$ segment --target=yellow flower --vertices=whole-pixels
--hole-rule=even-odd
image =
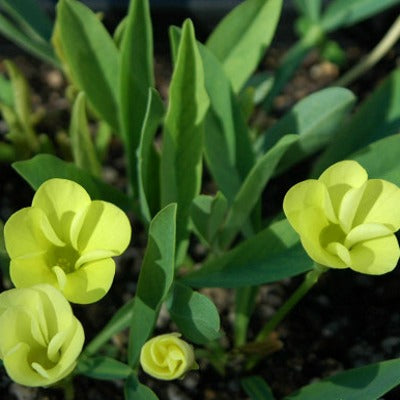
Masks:
[[[115,272],[115,264],[111,257],[119,255],[127,248],[130,240],[131,230],[128,218],[119,208],[108,202],[91,200],[87,192],[77,183],[63,179],[52,179],[43,183],[38,189],[33,199],[31,207],[23,208],[11,216],[5,225],[4,232],[6,248],[11,259],[10,268],[11,279],[16,287],[27,287],[41,283],[48,283],[61,290],[68,300],[75,303],[85,304],[95,302],[104,296],[111,286]]]
[[[400,227],[400,190],[396,185],[381,179],[368,179],[367,173],[357,162],[348,160],[334,164],[321,174],[318,180],[310,179],[297,184],[289,190],[285,197],[283,205],[284,211],[292,227],[299,233],[303,246],[311,258],[318,263],[325,266],[335,268],[350,268],[361,273],[377,275],[386,273],[395,268],[400,254],[398,242],[394,234]]]
[[[70,304],[60,292],[52,286],[44,284],[34,286],[30,288],[13,289],[0,293],[0,358],[3,362],[8,375],[17,383],[28,386],[47,386],[67,376],[75,368],[77,358],[81,352],[84,340],[84,334],[81,324],[73,314]]]
[[[193,347],[181,339],[179,333],[171,333],[157,336],[146,342],[142,348],[140,358],[140,362],[143,369],[146,373],[160,380],[171,380],[180,378],[189,370],[198,368],[194,355]]]

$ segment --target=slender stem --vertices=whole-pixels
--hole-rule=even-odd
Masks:
[[[376,64],[393,46],[397,42],[400,37],[400,16],[399,16],[385,35],[372,51],[357,64],[352,68],[345,74],[335,82],[334,81],[333,86],[348,86],[352,82],[362,75]]]
[[[325,270],[325,268],[318,265],[313,270],[306,274],[305,278],[303,282],[290,297],[281,307],[275,314],[264,326],[256,337],[255,342],[260,342],[264,340],[273,332],[276,327],[286,316],[292,309],[317,282],[320,276]]]

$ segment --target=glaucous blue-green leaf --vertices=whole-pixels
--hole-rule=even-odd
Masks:
[[[177,225],[177,232],[178,260],[182,260],[187,245],[189,214],[189,210],[192,200],[200,191],[202,171],[203,136],[203,120],[209,105],[209,100],[204,85],[204,76],[203,67],[196,42],[193,25],[190,20],[186,20],[183,26],[177,57],[169,92],[169,103],[165,119],[160,169],[161,203],[162,207],[172,202],[177,202],[178,206]]]
[[[148,100],[149,88],[154,86],[153,55],[153,44],[152,29],[149,6],[148,0],[131,0],[126,21],[124,27],[120,49],[121,54],[119,78],[119,109],[121,117],[121,131],[125,144],[125,151],[128,161],[129,171],[131,183],[133,187],[133,191],[136,192],[138,186],[137,181],[137,169],[136,154],[139,144],[141,136],[143,122],[147,107]]]
[[[218,311],[212,301],[204,295],[192,290],[191,288],[180,283],[175,283],[167,302],[167,306],[172,319],[178,327],[180,332],[189,340],[197,344],[204,344],[216,339],[220,336],[220,320]]]
[[[152,390],[148,387],[140,383],[136,375],[132,373],[125,382],[124,391],[124,396],[125,400],[158,400],[158,398]]]
[[[329,166],[334,163],[349,156],[351,154],[377,140],[394,134],[400,132],[400,69],[395,69],[383,82],[361,105],[346,125],[342,127],[332,139],[331,143],[320,157],[313,171],[314,175],[318,175]]]
[[[250,400],[273,400],[275,399],[271,390],[267,383],[259,376],[252,376],[243,378],[240,382],[243,388],[246,393],[250,398]]]
[[[265,187],[269,180],[272,176],[281,158],[285,153],[288,148],[298,141],[299,136],[295,135],[286,135],[278,142],[263,156],[258,160],[249,173],[236,196],[229,211],[224,225],[224,229],[222,233],[221,242],[222,247],[227,247],[242,227],[260,198]]]
[[[354,0],[350,1],[346,0],[334,0],[329,3],[322,17],[321,22],[323,29],[327,32],[346,26],[349,26],[369,17],[373,16],[386,9],[400,3],[400,0]]]
[[[210,100],[210,107],[205,117],[204,130],[204,137],[205,155],[208,166],[219,188],[230,204],[255,161],[249,138],[248,129],[236,97],[233,93],[230,83],[219,60],[202,44],[198,43],[200,54],[204,69],[204,77],[206,90]],[[176,27],[172,27],[170,31],[171,42],[176,44],[180,36],[180,32]]]
[[[400,165],[399,160],[400,138],[400,134],[396,134],[380,140],[371,144],[352,155],[348,158],[357,161],[368,171],[369,178],[384,179],[394,183],[400,187]]]
[[[176,204],[170,204],[160,211],[151,222],[149,228],[147,245],[139,276],[134,303],[133,303],[128,352],[129,365],[135,366],[139,360],[140,350],[151,334],[159,312],[162,303],[165,299],[172,284],[174,276],[176,221]]]
[[[271,42],[280,16],[282,5],[282,0],[247,0],[237,6],[219,23],[210,36],[207,42],[207,47],[221,62],[235,92],[238,92],[257,67],[267,48]]]
[[[118,133],[120,132],[119,125],[117,91],[119,84],[119,53],[113,40],[95,13],[79,1],[73,0],[60,0],[57,6],[57,18],[56,22],[64,60],[75,83],[86,95],[88,100],[95,111]]]
[[[301,388],[298,392],[288,396],[283,400],[336,400],[340,399],[351,400],[378,400],[383,395],[393,388],[400,384],[400,376],[399,372],[400,366],[400,359],[393,359],[346,371]]]
[[[74,159],[76,165],[96,176],[99,176],[101,168],[91,137],[89,130],[86,112],[86,104],[84,92],[80,92],[76,98],[72,110],[69,131],[72,152]]]
[[[123,209],[128,210],[132,208],[132,202],[128,196],[85,171],[79,168],[72,163],[66,162],[54,156],[45,154],[40,154],[29,160],[16,162],[12,164],[13,168],[30,184],[33,189],[37,190],[40,185],[45,181],[52,178],[61,178],[73,180],[83,186],[92,199],[98,199],[111,202]]]
[[[220,191],[215,196],[203,195],[198,195],[193,201],[190,210],[190,216],[193,229],[199,237],[207,243],[211,245],[225,217],[227,209],[227,200]]]
[[[271,225],[226,253],[207,262],[198,270],[188,274],[181,279],[182,283],[195,287],[219,287],[234,288],[269,283],[306,272],[312,268],[313,264],[312,260],[308,257],[299,241],[299,236],[291,227],[286,219]]]
[[[103,356],[97,356],[89,358],[84,357],[79,360],[76,370],[78,374],[87,376],[96,379],[108,380],[121,379],[125,379],[134,372],[130,366],[112,358],[107,357]]]
[[[345,88],[333,87],[321,90],[312,94],[301,100],[286,114],[280,119],[259,138],[256,144],[256,149],[257,153],[262,154],[272,147],[280,138],[287,134],[299,134],[299,140],[289,149],[280,162],[279,169],[281,170],[286,169],[303,158],[319,150],[327,144],[355,103],[356,98],[352,92]]]
[[[164,115],[164,106],[160,96],[156,90],[152,88],[149,92],[146,111],[144,117],[140,141],[137,153],[138,173],[139,196],[141,211],[148,223],[158,210],[160,203],[160,179],[159,175],[160,167],[160,157],[154,146],[154,140],[157,129]]]

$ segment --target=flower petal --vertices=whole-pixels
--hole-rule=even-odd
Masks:
[[[352,229],[346,237],[345,242],[345,247],[350,248],[356,244],[356,243],[388,235],[393,232],[386,226],[382,224],[376,224],[371,223],[359,225]]]
[[[26,288],[37,284],[46,283],[57,287],[57,281],[55,276],[48,267],[44,255],[39,254],[37,255],[25,258],[19,258],[11,260],[10,265],[10,276],[13,283],[17,288]]]
[[[391,235],[370,240],[355,245],[350,251],[352,262],[350,268],[358,272],[374,275],[380,275],[391,271],[396,267],[400,254],[399,246],[395,235],[391,234]]]
[[[20,210],[15,213],[9,218],[4,227],[4,234],[6,249],[11,259],[19,257],[24,257],[45,252],[51,246],[55,244],[65,245],[57,236],[51,227],[45,215],[42,210],[29,207]]]
[[[75,182],[70,180],[54,178],[46,181],[38,188],[32,202],[32,205],[43,210],[49,218],[51,224],[55,230],[61,237],[64,241],[68,241],[70,223],[73,217],[79,210],[89,205],[91,200],[89,195],[82,186]]]
[[[387,225],[395,233],[400,227],[400,189],[395,185],[387,181],[378,179],[371,179],[366,184],[357,208],[357,211],[354,218],[353,226],[359,225],[365,223],[378,223]]]
[[[321,175],[318,180],[323,183],[329,188],[338,185],[345,185],[354,188],[360,187],[368,180],[368,175],[366,171],[358,162],[351,160],[346,160],[335,163],[324,171]]]
[[[102,201],[93,201],[87,209],[85,217],[80,219],[80,227],[76,242],[77,249],[82,253],[88,253],[97,250],[109,250],[113,252],[113,255],[119,255],[126,249],[130,241],[131,233],[131,229],[129,221],[126,215],[121,209],[110,203]],[[76,231],[79,230],[75,227]]]
[[[73,303],[84,304],[92,303],[101,299],[108,291],[112,283],[115,273],[115,262],[110,258],[86,264],[73,273],[67,274],[67,281],[65,286],[63,292],[67,299]]]

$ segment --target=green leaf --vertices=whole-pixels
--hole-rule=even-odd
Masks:
[[[130,178],[134,193],[138,188],[137,177],[137,170],[136,154],[139,144],[141,136],[143,120],[148,106],[148,100],[149,88],[154,87],[153,56],[153,45],[152,28],[150,16],[149,4],[148,0],[131,0],[129,8],[120,50],[121,52],[119,84],[119,99],[121,122],[121,130],[125,143],[125,150],[128,161]]]
[[[260,159],[256,163],[249,173],[235,198],[231,208],[228,213],[222,234],[221,240],[221,245],[224,249],[231,243],[246,221],[261,196],[264,189],[270,178],[271,178],[278,163],[288,148],[298,141],[298,136],[294,135],[286,135]]]
[[[30,184],[33,189],[37,190],[40,185],[45,181],[52,178],[61,178],[73,180],[83,186],[90,195],[92,199],[99,199],[110,202],[125,210],[129,210],[132,206],[132,202],[126,195],[71,163],[66,162],[52,155],[41,154],[36,156],[29,160],[16,162],[12,164],[13,168]]]
[[[128,352],[129,365],[136,366],[139,359],[141,348],[151,334],[159,312],[162,303],[165,299],[173,281],[174,275],[175,244],[176,226],[176,204],[170,204],[160,211],[154,218],[150,224],[147,245],[139,276],[135,299],[133,306]]]
[[[200,195],[194,199],[190,209],[190,216],[193,227],[193,229],[200,238],[210,245],[213,243],[215,236],[225,217],[227,209],[227,201],[221,192],[217,192],[216,196]]]
[[[250,400],[273,400],[275,399],[271,390],[267,383],[259,376],[252,376],[241,379],[241,384],[246,393],[250,398]]]
[[[350,1],[346,0],[334,0],[331,1],[323,14],[321,22],[323,27],[326,32],[332,31],[342,27],[349,26],[375,15],[395,5],[400,3],[400,0],[354,0]]]
[[[36,35],[36,40],[42,39],[44,41],[49,41],[53,27],[51,21],[45,12],[41,8],[40,4],[33,0],[1,0],[0,5],[14,20],[18,22],[28,35]]]
[[[96,176],[100,176],[101,167],[90,135],[86,113],[85,96],[84,92],[80,92],[76,98],[72,109],[71,120],[69,129],[69,133],[71,141],[72,151],[75,163],[79,167]]]
[[[353,369],[340,373],[331,377],[304,387],[294,394],[285,397],[285,400],[336,400],[340,399],[349,400],[378,400],[383,395],[393,388],[400,384],[400,376],[399,372],[400,364],[400,359],[394,359],[373,364],[368,365],[364,367]]]
[[[269,149],[282,137],[287,134],[299,134],[299,141],[293,145],[283,157],[279,166],[280,172],[313,153],[319,150],[329,142],[341,123],[354,105],[356,98],[352,92],[344,88],[339,88],[333,87],[318,91],[308,96],[300,101],[286,114],[260,137],[256,144],[256,151],[260,154],[264,153]]]
[[[9,107],[13,107],[14,103],[13,92],[12,85],[11,81],[7,79],[4,75],[0,74],[0,101]]]
[[[216,56],[221,62],[235,92],[239,91],[258,65],[266,50],[272,40],[280,16],[282,5],[282,0],[247,0],[236,7],[219,23],[210,36],[207,42],[207,46]]]
[[[322,1],[320,0],[295,0],[295,4],[296,6],[303,16],[307,17],[310,21],[317,22],[319,21],[321,12]]]
[[[160,167],[161,199],[161,206],[174,202],[178,203],[177,230],[178,261],[183,259],[187,244],[189,215],[189,208],[194,197],[199,194],[201,182],[202,170],[203,130],[203,120],[209,104],[209,100],[204,87],[204,76],[202,63],[196,43],[193,26],[191,20],[186,20],[184,24],[176,62],[170,87],[170,98],[166,116]]]
[[[299,240],[299,236],[291,227],[286,219],[273,224],[221,256],[206,262],[200,270],[188,274],[181,279],[182,283],[195,287],[217,287],[234,288],[269,283],[306,272],[312,268],[313,263],[304,250]]]
[[[384,81],[360,106],[357,111],[347,124],[341,128],[333,138],[331,143],[320,157],[313,170],[313,175],[318,175],[329,166],[334,163],[349,156],[351,154],[377,140],[399,132],[400,130],[400,69],[395,69]]]
[[[119,129],[117,98],[119,63],[119,54],[112,38],[95,14],[83,4],[75,0],[60,0],[57,6],[57,27],[64,57],[75,84],[86,94],[88,100],[95,111],[118,133]]]
[[[108,380],[121,379],[125,379],[132,374],[133,371],[131,367],[121,362],[109,357],[97,356],[98,357],[86,358],[81,358],[78,363],[76,371],[78,374],[87,376],[96,379]]]
[[[400,187],[400,165],[399,160],[400,138],[400,134],[396,134],[380,140],[371,144],[349,157],[349,158],[359,162],[368,172],[369,178],[378,179],[384,179],[394,183]]]
[[[160,163],[160,157],[154,146],[154,139],[159,125],[164,115],[164,106],[160,96],[155,89],[150,89],[148,99],[146,111],[144,118],[139,146],[137,153],[138,165],[139,201],[143,216],[149,222],[158,210],[160,203],[160,179],[159,175]]]
[[[218,311],[212,301],[206,296],[194,291],[190,287],[175,282],[173,289],[167,302],[167,306],[172,319],[186,338],[197,344],[204,344],[217,339],[220,335],[220,320]]]
[[[125,383],[124,392],[124,396],[125,400],[158,400],[158,398],[152,390],[148,387],[140,383],[137,378],[133,373],[128,378]]]
[[[210,108],[205,118],[204,135],[205,155],[208,166],[219,188],[231,204],[239,188],[254,163],[254,157],[249,138],[248,129],[236,97],[232,91],[231,85],[218,59],[202,44],[198,43],[198,45],[204,68],[205,87],[210,100]],[[176,28],[171,30],[171,36],[180,34]]]

